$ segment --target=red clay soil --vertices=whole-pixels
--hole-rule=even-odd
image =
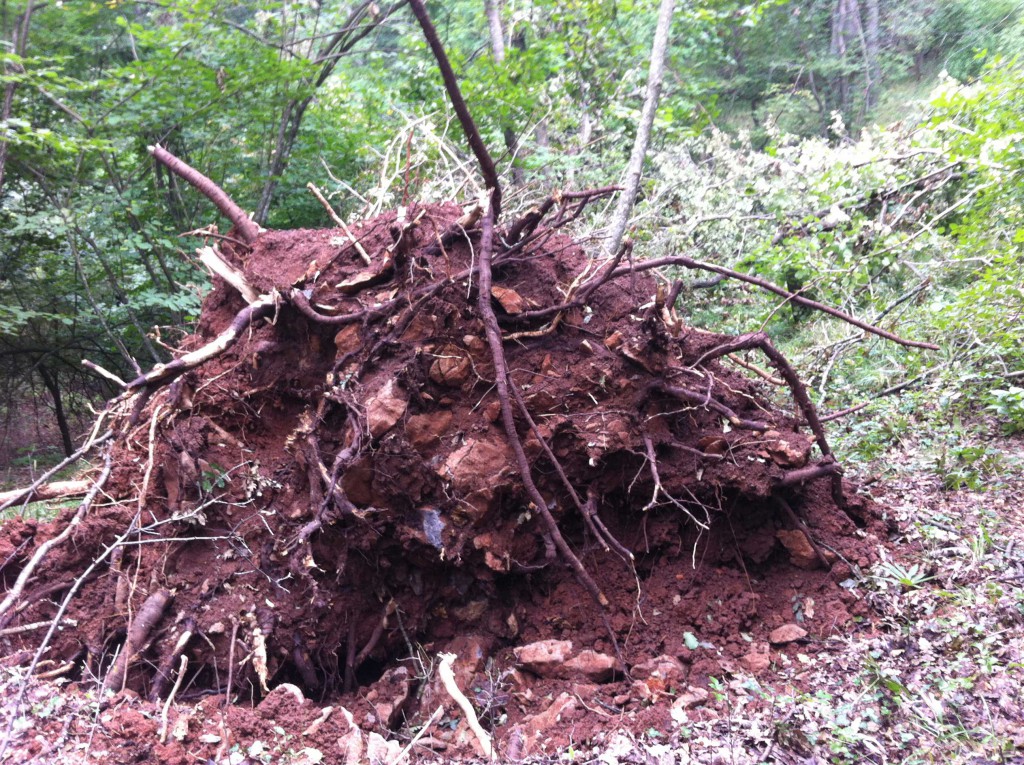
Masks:
[[[566,540],[610,601],[603,610],[557,554],[538,508],[528,500],[509,448],[494,389],[494,369],[469,279],[480,231],[452,226],[463,211],[455,205],[427,205],[390,212],[351,228],[371,266],[340,230],[264,232],[252,246],[221,249],[258,292],[283,294],[273,318],[253,324],[233,348],[153,392],[133,420],[126,404],[115,414],[114,474],[79,528],[44,559],[19,602],[3,619],[0,652],[6,665],[27,664],[45,629],[11,633],[10,628],[51,619],[77,580],[80,584],[42,658],[83,689],[112,676],[129,633],[143,615],[157,621],[132,650],[122,692],[71,728],[99,726],[109,762],[189,763],[227,757],[232,743],[280,740],[284,728],[294,747],[314,747],[343,763],[352,725],[401,741],[443,704],[426,742],[450,759],[473,756],[475,744],[431,670],[440,652],[457,653],[456,676],[506,759],[585,739],[607,725],[608,715],[631,709],[637,730],[666,725],[671,707],[738,662],[755,674],[767,666],[769,652],[796,650],[786,639],[768,647],[771,631],[797,621],[816,638],[846,630],[861,607],[839,585],[853,565],[868,566],[881,528],[871,504],[846,486],[849,508],[835,506],[828,476],[793,482],[793,471],[815,464],[813,441],[765,383],[715,358],[714,350],[734,339],[674,325],[654,302],[655,283],[642,273],[608,282],[549,329],[553,317],[528,313],[564,303],[570,290],[601,271],[577,244],[554,228],[541,228],[496,249],[493,294],[512,378],[535,425],[516,419],[535,480]],[[51,524],[9,521],[0,537],[0,586],[10,588],[37,546],[63,529],[73,510]],[[214,339],[247,304],[237,290],[216,278],[196,333],[180,350],[195,350]],[[54,737],[15,727],[9,750],[20,761],[45,761]],[[512,651],[542,640],[572,641],[563,659],[543,667]],[[165,743],[158,743],[160,701],[170,693],[182,653],[188,657]],[[567,480],[593,518],[588,522],[565,485]],[[336,709],[304,737],[328,704]],[[605,542],[617,539],[633,562]]]

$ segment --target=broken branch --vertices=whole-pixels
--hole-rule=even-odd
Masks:
[[[250,305],[259,299],[259,293],[251,286],[243,273],[238,269],[223,260],[215,248],[207,246],[198,249],[197,253],[202,263],[236,289]]]
[[[820,311],[844,321],[865,331],[884,338],[901,345],[938,351],[939,346],[929,343],[904,339],[892,333],[857,319],[839,310],[796,294],[765,280],[720,266],[700,261],[684,256],[673,256],[647,261],[618,269],[611,278],[667,266],[682,266],[687,268],[704,270],[720,274],[758,287],[778,295],[789,301]]]

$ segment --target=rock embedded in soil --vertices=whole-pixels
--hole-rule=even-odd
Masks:
[[[520,742],[516,748],[519,756],[513,755],[512,759],[518,759],[534,752],[543,741],[546,733],[563,721],[563,718],[572,713],[578,707],[578,701],[576,697],[566,692],[562,692],[542,711],[527,719],[525,723],[513,730],[509,738],[514,742]]]
[[[604,683],[610,681],[617,674],[621,674],[621,666],[616,658],[605,654],[586,649],[562,664],[562,674],[570,676],[580,675],[596,683]]]
[[[562,669],[572,653],[573,649],[573,641],[552,639],[540,641],[515,648],[514,653],[518,666],[541,677],[549,677],[557,675]]]
[[[676,657],[663,654],[633,666],[630,673],[635,683],[640,683],[646,687],[640,689],[641,697],[646,699],[677,690],[685,683],[689,672]]]
[[[769,640],[772,645],[782,645],[798,641],[807,637],[808,631],[796,624],[790,623],[781,626],[773,630],[769,635]]]
[[[708,690],[700,687],[692,686],[688,686],[685,690],[678,695],[672,705],[673,710],[688,710],[696,708],[705,704],[708,700],[710,695]]]
[[[746,670],[752,674],[756,675],[766,670],[770,665],[771,661],[768,643],[758,642],[753,645],[750,650],[739,658],[740,665]]]

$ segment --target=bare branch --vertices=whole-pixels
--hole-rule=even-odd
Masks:
[[[720,274],[756,286],[783,297],[788,301],[820,311],[840,319],[852,325],[901,345],[938,351],[940,346],[930,343],[908,340],[875,326],[862,321],[839,310],[796,294],[765,280],[713,264],[693,259],[686,256],[671,256],[663,258],[650,260],[631,266],[622,267],[612,274],[611,278],[667,266],[682,266],[687,268],[704,270]]]
[[[502,197],[500,185],[494,163],[482,139],[461,93],[453,70],[424,4],[421,0],[408,0],[413,12],[421,26],[441,72],[444,84],[471,148],[478,161],[487,187],[492,190],[491,203],[493,207],[495,221],[500,214]]]

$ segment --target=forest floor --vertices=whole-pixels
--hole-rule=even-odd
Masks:
[[[487,720],[503,760],[512,760],[514,705],[544,710],[525,721],[536,745],[519,761],[537,763],[794,763],[914,762],[989,763],[1024,762],[1024,628],[1024,447],[1019,440],[995,439],[988,449],[1000,455],[1001,475],[976,490],[949,490],[921,444],[908,444],[885,459],[886,476],[867,487],[894,530],[878,551],[879,561],[838,584],[849,593],[850,619],[829,626],[834,610],[816,605],[813,588],[799,585],[806,572],[794,569],[772,582],[776,600],[789,602],[791,623],[805,626],[809,635],[773,646],[759,661],[754,653],[737,660],[736,646],[716,646],[717,637],[694,647],[705,659],[690,662],[685,687],[664,693],[648,678],[645,690],[620,678],[598,684],[554,677],[520,687],[520,675],[488,663],[484,690],[477,674],[472,694],[479,708],[484,697],[508,710]],[[346,711],[278,689],[256,706],[237,705],[225,711],[219,698],[207,695],[164,708],[130,692],[100,694],[85,684],[34,680],[27,690],[26,705],[11,727],[10,762],[323,763],[395,762],[422,725],[360,741],[345,733]],[[405,753],[413,763],[481,761],[456,712],[428,722],[419,741]],[[0,728],[7,728],[22,681],[21,669],[0,669]],[[652,616],[648,628],[663,630],[668,653],[684,654],[697,628],[676,625],[686,635],[670,635],[672,625]],[[378,684],[362,692],[371,702],[388,692]],[[753,629],[734,638],[756,645]]]

